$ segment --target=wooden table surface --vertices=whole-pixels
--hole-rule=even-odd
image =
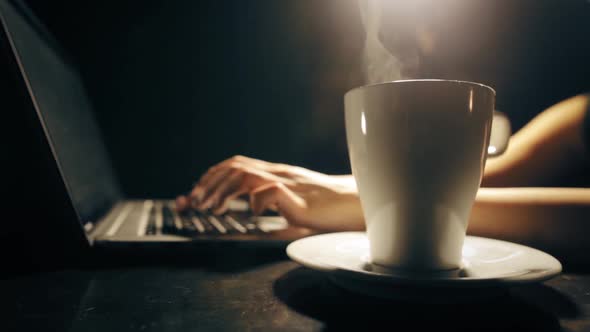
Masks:
[[[282,249],[249,250],[232,249],[225,252],[212,251],[173,262],[143,260],[132,264],[95,265],[88,268],[74,268],[9,276],[0,281],[0,331],[256,331],[383,330],[384,325],[388,330],[479,331],[590,331],[590,274],[570,271],[544,283],[514,287],[500,291],[494,296],[457,303],[425,303],[379,299],[353,293],[335,286],[325,274],[302,267],[286,258]]]

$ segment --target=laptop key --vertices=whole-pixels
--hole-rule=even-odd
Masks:
[[[213,226],[219,233],[224,234],[228,233],[228,231],[224,225],[222,223],[216,216],[210,215],[208,217],[209,222],[213,225]]]
[[[229,215],[225,215],[224,218],[227,224],[231,225],[232,228],[243,234],[244,234],[248,232],[247,228],[242,225],[233,217]]]
[[[197,231],[201,234],[205,233],[206,231],[205,225],[203,224],[202,220],[198,216],[193,213],[191,216],[191,221]]]
[[[192,221],[192,217],[189,213],[185,212],[184,212],[180,214],[179,215],[179,219],[181,220],[183,233],[190,234],[198,233],[196,228]]]
[[[152,210],[154,215],[155,221],[155,229],[156,235],[162,235],[164,226],[163,222],[162,205],[160,202],[159,204],[155,204]]]
[[[149,211],[148,219],[146,228],[145,235],[155,235],[156,233],[156,210],[154,206],[152,206]]]
[[[263,233],[258,227],[256,223],[252,221],[250,217],[244,216],[237,216],[239,217],[234,217],[234,220],[244,227],[246,229],[248,233]]]
[[[216,216],[218,221],[224,226],[227,232],[226,234],[238,234],[242,232],[239,232],[230,221],[229,223],[225,215],[220,215],[222,216]]]
[[[177,230],[177,231],[181,232],[183,229],[183,224],[181,219],[178,213],[174,213],[174,223]]]
[[[196,216],[203,226],[205,230],[204,234],[218,234],[218,230],[213,226],[209,220],[206,215],[198,211],[195,211],[195,216]]]
[[[175,222],[175,218],[174,214],[170,208],[166,205],[165,204],[162,208],[163,227],[163,231],[166,233],[177,233],[177,231],[179,231]]]

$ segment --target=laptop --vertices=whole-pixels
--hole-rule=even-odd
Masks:
[[[31,150],[47,157],[35,162],[43,163],[44,176],[51,178],[44,184],[49,188],[47,196],[55,208],[52,217],[62,220],[48,220],[49,227],[57,229],[54,233],[68,234],[68,242],[75,238],[91,247],[154,245],[165,243],[224,242],[256,241],[271,244],[285,245],[289,242],[314,233],[312,230],[288,225],[285,219],[277,215],[255,216],[250,214],[247,202],[238,200],[231,203],[229,212],[220,216],[193,211],[176,213],[173,200],[139,199],[125,198],[120,188],[104,145],[79,73],[65,53],[27,8],[18,1],[0,0],[1,37],[3,66],[11,66],[12,79],[10,88],[15,88],[22,100],[8,112],[25,112],[28,123],[26,130],[30,132],[38,148]]]
[[[20,217],[6,221],[0,231],[0,251],[9,256],[20,257],[20,261],[33,260],[42,265],[47,258],[71,256],[75,259],[83,257],[82,251],[93,248],[152,248],[171,247],[194,248],[194,244],[226,243],[283,246],[294,240],[317,233],[309,229],[291,226],[280,216],[252,216],[245,201],[234,201],[230,212],[220,217],[193,211],[177,214],[171,200],[141,199],[129,199],[122,194],[95,120],[78,71],[66,54],[25,5],[16,0],[0,0],[0,99],[4,123],[16,128],[19,134],[9,137],[19,145],[9,144],[14,151],[4,152],[10,162],[4,164],[14,167],[8,182],[16,178],[12,195],[16,202],[6,206],[15,207],[24,204],[24,209],[15,208]],[[494,118],[489,156],[499,155],[507,148],[510,131],[509,120],[498,112]]]

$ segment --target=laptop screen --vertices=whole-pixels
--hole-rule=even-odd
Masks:
[[[74,206],[83,225],[94,221],[121,197],[111,166],[80,77],[75,69],[63,56],[52,40],[36,22],[34,17],[17,3],[10,3],[5,0],[0,0],[0,14],[9,39],[36,108],[39,119],[43,125],[54,155]]]

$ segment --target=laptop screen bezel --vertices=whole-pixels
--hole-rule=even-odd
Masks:
[[[65,175],[58,159],[56,151],[51,138],[50,132],[43,118],[42,112],[20,57],[19,52],[16,46],[10,29],[2,12],[0,10],[0,18],[2,38],[2,42],[6,44],[6,49],[10,50],[7,55],[11,57],[18,73],[15,78],[16,83],[28,100],[27,110],[36,121],[43,136],[43,143],[47,149],[51,157],[46,161],[54,164],[58,176],[60,185],[65,189],[63,198],[67,201],[67,208],[75,217],[75,223],[77,227],[83,235],[84,241],[91,244],[91,238],[90,234],[96,229],[98,223],[104,220],[104,216],[123,198],[121,195],[110,204],[99,208],[98,212],[83,221],[80,217],[73,200]],[[25,4],[16,0],[0,0],[5,2],[9,6],[26,22],[52,51],[56,53],[66,66],[72,67],[77,74],[77,71],[72,60],[68,57],[66,52],[61,48],[59,44]]]

